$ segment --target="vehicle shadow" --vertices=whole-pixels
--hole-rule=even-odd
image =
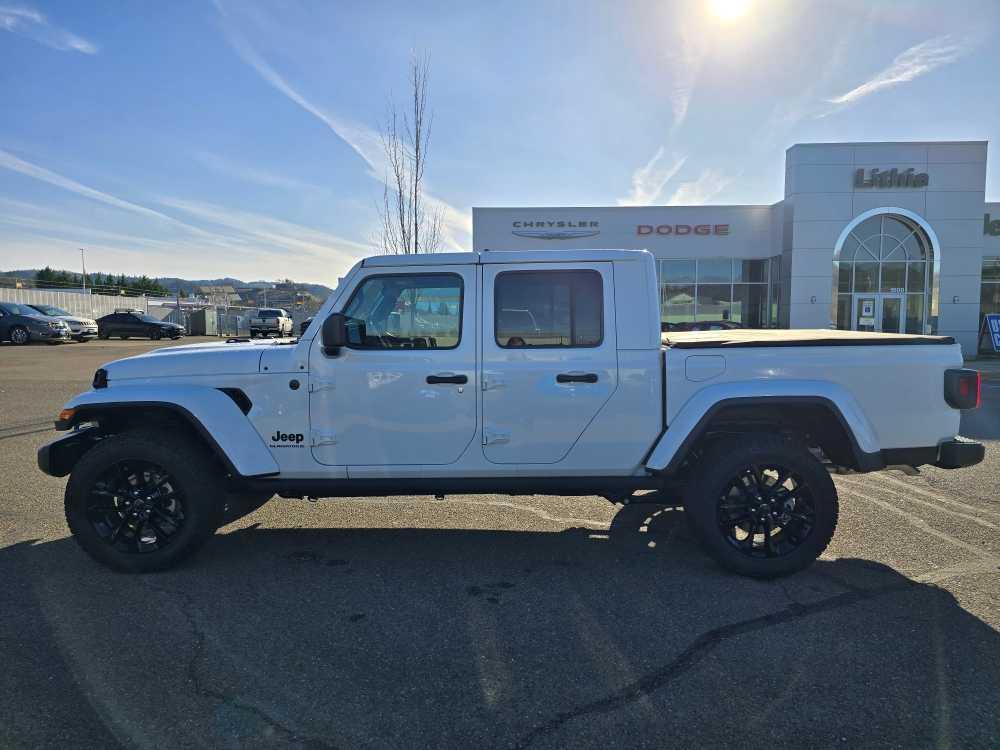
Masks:
[[[252,524],[219,534],[196,558],[177,570],[149,576],[116,575],[88,560],[69,538],[0,549],[2,663],[0,745],[56,745],[70,736],[76,746],[359,747],[604,747],[624,744],[663,747],[767,744],[780,747],[995,746],[1000,735],[1000,634],[966,610],[945,589],[916,582],[885,565],[861,559],[822,560],[803,573],[771,583],[724,574],[697,550],[687,533],[680,510],[654,506],[624,507],[608,532],[577,528],[553,533],[433,528],[273,529]]]

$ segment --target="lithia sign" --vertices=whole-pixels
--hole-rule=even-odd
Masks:
[[[869,170],[867,177],[863,168],[858,168],[855,173],[854,188],[920,188],[929,186],[929,174],[922,172],[917,174],[912,167],[902,171],[895,168],[883,171],[875,168]]]

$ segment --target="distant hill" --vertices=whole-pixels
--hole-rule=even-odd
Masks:
[[[245,287],[268,288],[275,283],[262,280],[247,282],[231,277],[211,279],[185,279],[177,277],[158,277],[154,279],[172,292],[179,291],[182,297],[193,293],[199,286],[213,286],[230,285],[236,287]],[[326,299],[332,290],[326,285],[301,282],[302,287],[320,299]],[[0,271],[0,276],[8,276],[29,279],[34,279],[39,269],[18,269],[10,271]],[[130,279],[136,277],[125,276]]]

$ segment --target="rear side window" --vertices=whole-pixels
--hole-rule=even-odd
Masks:
[[[367,277],[354,293],[344,312],[347,325],[348,347],[360,349],[450,349],[458,346],[461,338],[461,322],[463,298],[463,278],[456,274],[400,274]]]
[[[500,273],[495,280],[495,302],[494,321],[496,342],[501,348],[596,347],[603,341],[603,287],[600,273],[590,270],[514,271]]]

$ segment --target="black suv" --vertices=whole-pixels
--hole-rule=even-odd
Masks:
[[[158,340],[165,337],[177,339],[185,334],[184,326],[160,320],[148,314],[138,310],[119,310],[114,313],[98,319],[98,338],[107,339],[113,336],[118,336],[124,340],[133,337],[147,337],[153,340]]]

